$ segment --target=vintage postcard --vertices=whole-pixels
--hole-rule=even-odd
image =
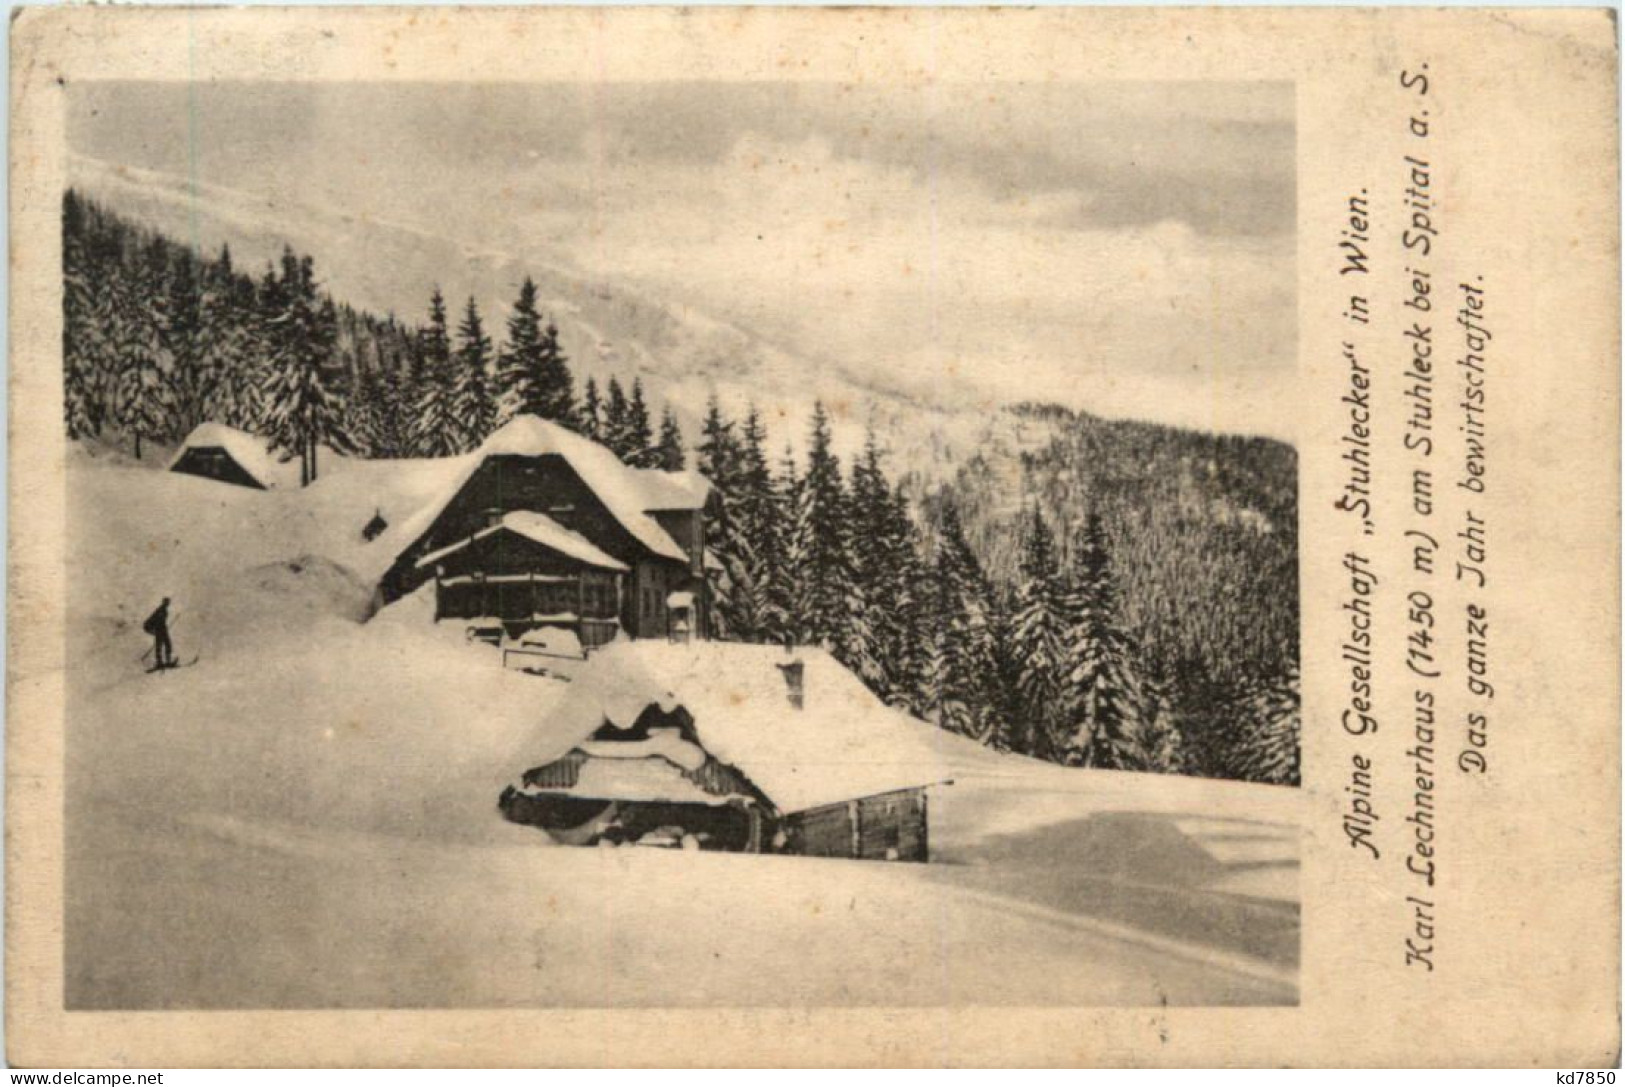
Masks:
[[[1596,10],[25,8],[12,24],[10,498],[6,961],[7,1058],[21,1066],[398,1065],[1531,1065],[1595,1069],[1619,1062],[1619,165],[1617,25]]]

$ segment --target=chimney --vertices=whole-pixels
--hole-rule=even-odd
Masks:
[[[799,710],[804,707],[804,663],[795,659],[795,650],[796,646],[794,634],[787,631],[783,637],[783,644],[788,662],[776,664],[786,680],[788,700],[793,708]]]
[[[793,709],[801,710],[804,706],[804,665],[802,661],[797,660],[787,663],[781,663],[777,665],[784,677],[787,685],[788,700]]]

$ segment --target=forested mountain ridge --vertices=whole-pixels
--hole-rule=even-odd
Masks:
[[[811,355],[761,327],[745,327],[691,304],[659,294],[640,281],[592,273],[551,252],[509,252],[395,222],[360,218],[328,208],[280,203],[151,171],[76,159],[73,190],[81,204],[212,257],[228,246],[239,271],[259,276],[288,247],[317,257],[322,285],[333,294],[341,316],[346,308],[403,326],[422,325],[434,286],[446,293],[452,323],[472,296],[484,316],[503,315],[523,278],[535,282],[538,307],[558,329],[578,386],[593,378],[602,392],[613,375],[626,384],[634,374],[654,388],[687,430],[697,427],[713,394],[738,414],[753,402],[775,426],[789,426],[797,453],[804,453],[805,427],[816,399],[827,404],[837,446],[849,455],[861,447],[866,425],[885,433],[894,466],[939,476],[986,442],[989,427],[1004,431],[1007,420],[952,383],[922,382],[901,390],[885,378],[891,371],[858,355]],[[336,367],[353,376],[357,362],[371,359],[363,337],[361,350],[341,352]]]
[[[1297,456],[1293,446],[1271,439],[1219,435],[1136,421],[1107,420],[1054,405],[1023,403],[1006,409],[1019,418],[1047,423],[1043,438],[1014,453],[991,451],[972,457],[946,486],[924,500],[928,512],[949,500],[957,507],[966,537],[994,582],[1017,592],[1025,531],[1020,511],[1036,510],[1054,529],[1058,568],[1070,575],[1085,548],[1084,535],[1090,515],[1098,516],[1115,573],[1122,631],[1134,645],[1143,678],[1161,689],[1184,721],[1202,771],[1217,776],[1254,776],[1237,765],[1226,738],[1237,702],[1291,698],[1295,706],[1299,651]]]
[[[977,455],[959,470],[950,486],[971,543],[995,580],[1008,581],[1016,575],[1022,537],[1014,509],[1034,506],[1057,525],[1081,525],[1091,511],[1100,514],[1124,590],[1124,625],[1139,637],[1157,671],[1170,672],[1181,660],[1206,650],[1227,679],[1274,668],[1297,657],[1298,635],[1296,450],[1272,439],[1217,435],[1135,421],[1106,420],[1053,405],[1018,404],[1008,409],[1015,416],[1049,421],[1049,441],[1011,456]],[[1069,567],[1076,539],[1058,531],[1057,548],[1063,568]]]

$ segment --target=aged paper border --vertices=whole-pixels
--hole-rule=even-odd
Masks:
[[[13,21],[10,696],[7,760],[7,1023],[11,1062],[22,1065],[1234,1065],[1614,1065],[1619,1049],[1618,137],[1616,27],[1605,11],[1329,10],[257,9],[26,9]],[[531,80],[541,70],[553,78],[886,81],[1290,80],[1298,84],[1300,435],[1306,809],[1301,1006],[1292,1009],[874,1008],[356,1012],[63,1013],[62,986],[63,439],[60,422],[59,200],[64,177],[63,86],[82,79]],[[1331,255],[1349,188],[1393,182],[1401,113],[1392,88],[1402,67],[1426,59],[1438,75],[1450,133],[1441,153],[1457,252],[1497,283],[1505,317],[1497,436],[1500,708],[1494,777],[1454,788],[1450,825],[1454,908],[1439,974],[1408,972],[1394,952],[1394,889],[1347,848],[1336,823],[1345,753],[1336,730],[1337,585],[1347,526],[1330,509],[1337,428],[1335,324],[1343,304]]]

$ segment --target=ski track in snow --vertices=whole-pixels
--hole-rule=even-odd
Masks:
[[[1231,951],[1201,956],[1206,923],[1289,925],[1294,962],[1298,797],[1293,789],[1070,770],[977,751],[958,760],[954,785],[931,795],[933,866],[654,851],[566,849],[499,818],[496,796],[525,770],[559,755],[570,740],[548,734],[548,709],[565,685],[500,670],[494,652],[434,623],[420,593],[368,621],[371,578],[389,562],[359,536],[375,509],[397,525],[433,493],[435,465],[408,479],[336,460],[308,491],[259,492],[74,454],[69,469],[69,643],[66,994],[70,1008],[388,1007],[1282,1003],[1296,1000],[1291,962],[1246,970]],[[1149,887],[1186,921],[1139,940],[1123,939],[1123,918],[1090,910],[1099,879]],[[176,650],[199,666],[149,677],[142,670],[140,621],[162,595],[174,597]],[[1086,870],[1096,885],[1056,877]]]

